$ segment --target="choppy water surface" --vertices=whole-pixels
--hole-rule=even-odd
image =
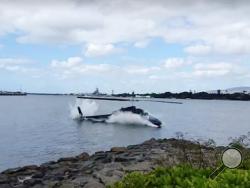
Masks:
[[[158,103],[142,102],[134,103],[138,106],[146,110],[163,121],[163,127],[160,129],[150,127],[134,125],[108,124],[84,122],[80,123],[72,119],[76,115],[75,106],[76,98],[72,96],[0,96],[0,171],[9,168],[31,164],[39,164],[51,160],[55,160],[61,157],[72,156],[84,152],[92,153],[98,150],[107,150],[113,146],[125,146],[131,144],[136,144],[153,137],[157,138],[174,137],[176,132],[181,132],[185,133],[187,138],[202,139],[212,138],[219,144],[228,144],[228,138],[246,134],[250,129],[250,102],[233,101],[201,100],[178,100],[184,103],[182,105]],[[109,113],[122,107],[132,104],[128,102],[108,101],[90,101],[81,103],[84,113],[95,114]]]

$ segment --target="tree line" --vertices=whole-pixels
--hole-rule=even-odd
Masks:
[[[132,97],[139,96],[143,97],[160,98],[164,98],[187,99],[204,99],[211,100],[215,99],[220,100],[239,100],[246,101],[250,100],[250,94],[246,93],[235,93],[231,94],[227,93],[221,93],[220,89],[216,92],[218,93],[196,92],[198,93],[189,92],[171,93],[173,92],[154,93],[135,94],[133,93],[122,93],[113,95],[113,96],[122,97]]]

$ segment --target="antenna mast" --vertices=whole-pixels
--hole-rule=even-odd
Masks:
[[[132,95],[132,99],[131,97],[132,105],[133,107],[134,105],[134,100],[135,94],[133,90]]]

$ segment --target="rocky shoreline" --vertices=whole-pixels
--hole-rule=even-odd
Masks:
[[[160,166],[173,166],[179,164],[188,163],[197,167],[215,167],[221,153],[226,148],[220,147],[209,147],[195,143],[190,141],[173,139],[151,139],[140,144],[128,146],[129,147],[114,147],[109,151],[103,151],[97,152],[91,156],[87,153],[83,153],[75,157],[61,158],[57,161],[53,161],[45,163],[39,166],[34,165],[11,169],[6,170],[0,173],[0,188],[8,188],[13,187],[20,188],[33,187],[38,188],[45,187],[52,188],[56,187],[65,188],[81,187],[86,188],[102,188],[115,182],[118,181],[127,173],[135,171],[148,172]]]

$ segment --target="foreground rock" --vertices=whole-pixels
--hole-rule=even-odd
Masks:
[[[16,187],[20,188],[33,187],[38,188],[45,187],[76,188],[74,187],[95,188],[102,188],[119,180],[127,173],[134,171],[148,172],[159,166],[171,166],[183,163],[188,163],[198,167],[216,167],[216,162],[223,148],[214,148],[202,146],[188,141],[172,139],[160,139],[158,140],[152,139],[138,145],[133,145],[126,147],[113,147],[110,151],[102,152],[97,152],[90,157],[87,153],[83,153],[79,156],[59,159],[57,162],[50,162],[37,166],[33,165],[20,168],[6,170],[0,174],[0,187],[5,188]]]

